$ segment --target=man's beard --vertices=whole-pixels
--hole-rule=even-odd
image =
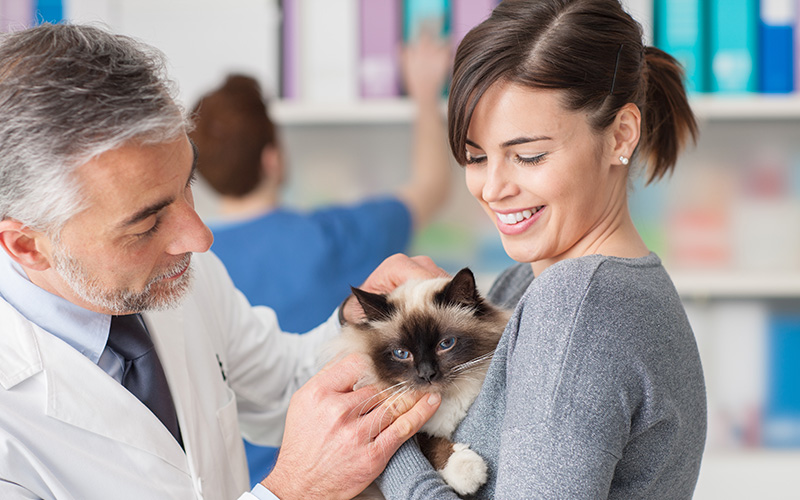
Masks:
[[[190,264],[191,253],[186,253],[180,261],[154,278],[150,279],[145,287],[140,291],[125,289],[107,289],[97,279],[92,277],[80,261],[71,257],[65,249],[57,248],[53,256],[54,269],[73,291],[83,300],[93,305],[110,311],[114,314],[125,314],[144,311],[169,309],[178,305],[191,284],[192,270],[190,266],[179,278],[169,281],[161,281],[166,277],[176,275]]]

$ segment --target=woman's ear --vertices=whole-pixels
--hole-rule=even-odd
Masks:
[[[262,175],[266,178],[269,183],[277,187],[281,187],[285,181],[286,172],[281,151],[277,144],[268,144],[262,149],[261,160]]]
[[[49,256],[50,240],[43,233],[30,229],[14,219],[5,219],[0,222],[0,245],[15,262],[26,268],[38,271],[42,271],[51,267]]]
[[[627,165],[630,160],[639,141],[641,132],[641,113],[638,107],[632,103],[628,103],[619,110],[613,123],[611,129],[611,139],[612,143],[611,154],[611,164],[618,164]]]

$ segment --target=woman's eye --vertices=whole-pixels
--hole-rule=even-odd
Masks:
[[[515,161],[520,164],[529,165],[534,165],[540,163],[545,157],[547,153],[543,153],[529,156],[523,155],[515,155]]]
[[[453,337],[440,341],[439,345],[439,349],[444,350],[448,350],[452,348],[455,344],[457,340]]]
[[[401,360],[405,360],[409,358],[410,354],[407,350],[401,349],[393,349],[392,353],[394,357]]]
[[[473,154],[468,151],[466,153],[466,164],[475,164],[483,162],[486,158],[486,155],[481,155]]]

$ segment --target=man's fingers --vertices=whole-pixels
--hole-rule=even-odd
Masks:
[[[402,413],[377,436],[373,444],[383,450],[390,450],[393,454],[400,446],[400,445],[412,436],[431,418],[438,408],[441,402],[441,397],[437,394],[425,395],[406,412]]]
[[[330,362],[321,369],[312,379],[319,383],[321,387],[338,392],[351,392],[354,386],[366,369],[365,360],[357,354],[352,354],[341,359]]]

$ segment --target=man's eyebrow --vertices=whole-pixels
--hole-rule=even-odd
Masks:
[[[119,224],[119,229],[124,229],[144,220],[151,216],[156,214],[172,203],[175,200],[171,198],[170,199],[166,199],[153,204],[140,210]]]
[[[174,198],[168,198],[155,203],[140,210],[120,223],[118,227],[124,229],[144,220],[151,216],[156,214],[172,203],[174,202]],[[192,148],[193,158],[191,170],[186,183],[188,187],[195,177],[197,168],[198,148],[191,140],[190,144]]]
[[[199,152],[198,148],[194,142],[189,138],[190,147],[191,146],[193,155],[191,171],[186,184],[189,185],[193,182],[196,177],[197,173],[197,167]]]

